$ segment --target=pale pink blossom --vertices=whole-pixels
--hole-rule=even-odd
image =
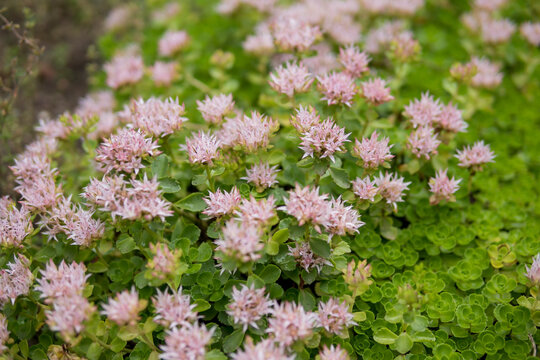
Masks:
[[[86,275],[86,268],[84,263],[77,263],[73,261],[71,265],[67,265],[63,260],[57,267],[51,259],[47,264],[45,269],[40,271],[41,273],[41,278],[37,280],[38,285],[34,288],[41,292],[41,297],[44,298],[46,303],[51,303],[60,298],[81,295],[86,285],[86,281],[90,275]]]
[[[145,175],[142,181],[133,179],[130,182],[132,187],[126,187],[125,192],[127,196],[123,197],[117,198],[118,208],[111,213],[112,217],[119,216],[124,219],[134,220],[139,219],[144,219],[149,221],[154,218],[159,217],[163,223],[166,217],[172,216],[173,212],[170,208],[172,204],[161,197],[161,190],[159,190],[159,183],[156,178],[149,180]]]
[[[385,164],[394,157],[389,150],[394,146],[389,144],[389,137],[383,137],[379,141],[379,136],[375,130],[370,138],[364,137],[360,142],[357,138],[355,141],[355,145],[352,151],[352,155],[361,159],[363,167],[373,169]]]
[[[282,302],[284,303],[274,305],[272,312],[272,317],[268,319],[268,327],[266,330],[279,346],[288,347],[294,344],[295,342],[307,339],[312,333],[316,320],[316,314],[310,312],[306,312],[302,306],[291,302]]]
[[[405,182],[403,177],[398,177],[397,173],[393,174],[386,172],[383,176],[382,172],[378,177],[374,177],[375,184],[377,185],[380,195],[385,199],[387,203],[392,205],[395,210],[397,210],[397,202],[403,202],[404,191],[408,189],[408,185],[412,184],[409,182]]]
[[[233,99],[232,94],[220,94],[214,96],[211,98],[207,95],[203,101],[197,100],[197,109],[201,112],[202,116],[206,121],[214,124],[218,124],[222,122],[225,116],[233,112],[235,103]]]
[[[63,230],[70,240],[72,240],[74,245],[89,247],[97,240],[103,236],[105,229],[105,225],[100,220],[92,218],[93,212],[84,210],[80,207],[74,212],[74,216],[64,219]]]
[[[293,97],[295,93],[302,93],[308,91],[314,79],[312,77],[308,70],[302,63],[298,64],[294,62],[285,63],[285,66],[280,65],[275,70],[275,72],[271,73],[269,83],[274,90],[278,92],[286,95],[289,97]]]
[[[525,267],[526,271],[526,276],[531,282],[534,286],[540,285],[540,254],[537,254],[533,259],[533,261],[530,267],[527,266]]]
[[[357,233],[359,228],[365,224],[365,223],[360,220],[360,216],[357,211],[351,206],[346,206],[345,202],[340,198],[330,200],[330,210],[328,216],[328,224],[326,225],[326,229],[330,234],[345,235]]]
[[[276,217],[275,202],[275,198],[271,195],[266,199],[262,199],[258,200],[250,196],[250,200],[244,199],[235,213],[242,221],[247,222],[254,223],[263,227],[268,225],[272,219]]]
[[[204,325],[194,324],[180,327],[181,328],[175,327],[168,331],[165,336],[165,344],[160,347],[163,352],[160,356],[161,359],[168,360],[205,360],[206,348],[210,342],[215,328],[208,331]]]
[[[302,61],[303,64],[307,66],[311,73],[317,76],[322,76],[332,71],[337,69],[339,67],[339,63],[335,55],[329,45],[324,43],[320,43],[313,46],[311,50],[316,51],[316,54],[312,56],[304,58]]]
[[[276,345],[272,339],[262,339],[255,345],[251,337],[247,337],[244,343],[243,350],[239,350],[232,355],[232,360],[292,360],[296,359],[294,355],[287,355],[285,349]]]
[[[482,166],[488,163],[492,162],[495,157],[489,146],[482,141],[476,141],[471,148],[470,144],[461,150],[458,150],[455,156],[459,161],[458,165],[461,167],[471,168],[475,171],[479,171],[482,170]]]
[[[232,299],[227,308],[227,314],[233,318],[233,323],[242,325],[244,333],[249,327],[259,328],[257,322],[265,315],[270,313],[273,302],[269,300],[268,295],[265,295],[265,288],[256,289],[253,284],[250,288],[243,284],[241,288],[235,287],[232,290]]]
[[[412,132],[408,137],[407,146],[411,151],[415,155],[419,158],[424,157],[427,159],[430,159],[430,155],[437,154],[437,149],[441,142],[437,137],[433,129],[427,126],[422,126]]]
[[[295,51],[302,52],[307,50],[321,35],[319,28],[317,26],[313,26],[297,18],[290,16],[285,17],[278,17],[271,25],[271,29],[274,40],[278,47],[283,51]]]
[[[261,23],[256,27],[255,34],[247,37],[243,43],[243,47],[246,52],[261,56],[264,55],[268,55],[274,52],[274,40],[268,25],[264,23]]]
[[[139,319],[139,312],[143,310],[146,306],[146,302],[140,300],[137,292],[134,287],[130,290],[132,291],[124,290],[123,292],[116,294],[115,298],[109,298],[108,304],[103,304],[103,309],[102,314],[107,316],[108,319],[120,325],[133,325],[137,323]]]
[[[19,185],[14,188],[21,195],[22,199],[21,203],[33,211],[43,212],[55,205],[62,194],[62,190],[61,185],[57,185],[52,177],[46,176],[37,176],[29,178],[16,180]]]
[[[290,123],[298,132],[303,133],[307,132],[315,125],[320,123],[320,117],[317,113],[316,109],[313,106],[309,105],[306,107],[301,106],[296,110],[296,114],[291,117]]]
[[[461,112],[456,106],[451,103],[443,107],[441,112],[437,121],[437,126],[446,131],[454,133],[461,132],[466,132],[468,125],[464,120]]]
[[[367,200],[371,202],[375,201],[375,197],[378,193],[378,189],[375,185],[375,182],[368,177],[364,178],[358,178],[352,181],[352,186],[354,194],[361,200]]]
[[[459,183],[461,182],[461,178],[456,180],[453,176],[451,179],[447,176],[447,169],[443,170],[439,170],[434,178],[429,178],[429,184],[430,190],[433,194],[430,198],[430,204],[435,205],[444,200],[450,202],[456,201],[454,194],[459,188]]]
[[[377,106],[392,100],[395,98],[390,94],[390,89],[391,88],[387,87],[386,81],[380,78],[375,78],[361,83],[361,96],[366,99],[366,101],[373,105]]]
[[[411,16],[415,14],[418,10],[424,6],[424,0],[361,0],[362,9],[370,13],[375,14],[393,15],[404,16]]]
[[[439,100],[435,98],[427,92],[422,94],[420,100],[416,99],[410,102],[408,106],[405,107],[404,115],[410,119],[410,121],[414,128],[428,126],[438,122],[442,111],[442,106]]]
[[[360,42],[362,35],[362,27],[353,16],[346,14],[341,14],[334,16],[327,16],[322,19],[322,31],[327,35],[334,39],[339,45],[345,45]]]
[[[240,178],[254,184],[258,188],[262,189],[271,187],[279,182],[276,179],[278,171],[278,165],[271,166],[266,162],[262,162],[253,165],[249,168],[246,168],[246,177]]]
[[[94,306],[89,303],[87,299],[80,295],[74,295],[67,297],[62,297],[58,298],[53,302],[52,309],[45,311],[46,318],[46,322],[50,329],[54,331],[60,332],[63,336],[67,338],[81,332],[84,328],[84,322],[88,320],[96,309]]]
[[[61,122],[59,119],[53,120],[46,116],[39,118],[38,124],[35,128],[35,130],[44,136],[48,138],[63,139],[67,137],[69,131],[66,125]]]
[[[180,146],[181,149],[187,152],[190,163],[195,164],[207,164],[211,166],[213,165],[213,161],[220,157],[221,142],[216,135],[209,132],[200,131],[197,133],[193,133],[191,138],[186,138],[186,144]]]
[[[157,9],[152,12],[152,21],[159,23],[165,23],[173,19],[178,15],[181,10],[181,5],[173,1],[167,3],[161,7]]]
[[[353,314],[349,311],[349,307],[345,301],[341,302],[335,298],[331,298],[326,302],[320,302],[318,306],[318,314],[317,325],[321,327],[329,333],[337,335],[343,334],[348,328],[357,324],[353,320]]]
[[[497,10],[504,6],[506,4],[508,0],[474,0],[474,8],[481,10],[492,12]]]
[[[344,104],[350,107],[354,97],[358,91],[356,84],[351,76],[342,72],[334,72],[317,77],[318,83],[318,90],[324,95],[320,100],[327,101],[328,105]]]
[[[110,112],[106,112],[99,115],[98,121],[95,125],[95,130],[90,132],[85,136],[89,139],[98,140],[108,137],[112,134],[119,123],[119,119],[115,113]]]
[[[29,268],[30,264],[30,260],[23,255],[17,254],[14,258],[13,262],[9,262],[7,265],[7,269],[0,269],[0,306],[9,301],[13,304],[17,298],[28,294],[34,278],[32,273]]]
[[[111,91],[105,90],[93,92],[79,99],[77,107],[75,111],[76,114],[82,117],[94,116],[98,116],[104,113],[109,113],[113,111],[116,103],[114,95]]]
[[[105,176],[102,180],[92,179],[82,195],[92,205],[100,206],[100,210],[110,212],[114,220],[116,216],[129,220],[142,219],[150,220],[158,216],[162,221],[173,213],[170,209],[171,204],[162,198],[157,179],[148,180],[146,176],[141,181],[133,179],[129,183],[125,182],[121,176],[117,176],[113,177]]]
[[[0,354],[1,354],[8,349],[8,347],[4,345],[8,342],[10,333],[7,328],[7,321],[4,315],[0,313]]]
[[[112,136],[104,141],[96,150],[96,155],[95,159],[98,164],[98,169],[106,174],[112,171],[120,172],[133,173],[137,174],[144,166],[141,161],[148,157],[153,157],[160,154],[159,147],[156,141],[151,138],[146,137],[140,130],[130,129],[123,128],[117,134]]]
[[[183,49],[190,43],[190,38],[186,31],[167,31],[160,39],[158,45],[158,49],[159,55],[164,56],[171,56]]]
[[[333,162],[335,161],[334,154],[346,151],[344,144],[350,141],[348,138],[351,133],[345,133],[345,129],[337,125],[332,119],[328,118],[320,123],[316,123],[307,131],[301,134],[301,141],[299,148],[304,151],[303,158],[316,156],[320,158],[324,158],[328,157]]]
[[[31,219],[31,215],[27,208],[23,206],[18,209],[15,203],[7,197],[0,198],[0,245],[7,247],[20,247],[25,238],[32,232],[34,228]]]
[[[57,170],[51,168],[51,161],[44,153],[37,153],[25,152],[15,157],[15,164],[9,167],[12,172],[20,183],[25,182],[37,177],[41,177],[52,178],[57,172]]]
[[[149,247],[153,257],[147,261],[147,267],[150,271],[151,276],[158,279],[165,280],[175,273],[174,272],[177,268],[179,258],[181,254],[180,249],[176,249],[172,251],[169,249],[168,245],[161,243],[153,244],[155,243],[150,243]]]
[[[238,114],[234,117],[228,119],[223,125],[221,130],[217,134],[218,138],[224,146],[233,148],[238,147],[248,152],[253,152],[261,148],[265,149],[269,146],[270,137],[279,127],[279,123],[271,118],[252,110],[251,117],[244,114]]]
[[[503,75],[500,71],[500,66],[497,64],[492,62],[485,58],[479,58],[473,57],[470,62],[476,67],[477,71],[472,79],[471,84],[475,87],[486,88],[491,89],[497,87],[502,81]]]
[[[106,82],[109,87],[116,89],[122,86],[136,83],[144,76],[144,65],[142,57],[133,55],[117,55],[109,62],[104,65],[104,69],[107,75],[107,79]]]
[[[334,346],[333,344],[329,347],[325,344],[319,354],[320,360],[350,360],[350,358],[346,350],[341,348],[340,345]]]
[[[222,234],[219,239],[214,242],[217,246],[215,250],[219,254],[215,257],[221,261],[232,260],[244,263],[257,260],[261,257],[261,250],[265,247],[261,240],[261,233],[259,227],[254,224],[240,221],[236,219],[230,219],[222,229]]]
[[[293,256],[298,264],[308,273],[311,269],[316,269],[319,274],[322,270],[323,266],[333,266],[330,262],[324,258],[317,255],[313,252],[308,242],[303,242],[299,243],[295,243],[295,247],[288,246],[289,255]]]
[[[152,79],[156,85],[161,86],[170,86],[174,80],[178,79],[178,64],[174,62],[170,62],[156,61],[151,69]]]
[[[488,18],[486,20],[480,23],[482,39],[487,43],[492,44],[500,44],[508,41],[516,29],[516,26],[510,21],[506,19],[499,20]]]
[[[307,186],[303,188],[298,184],[296,184],[295,189],[289,191],[289,198],[284,199],[285,205],[277,209],[283,211],[296,218],[300,226],[309,223],[319,232],[321,231],[320,226],[327,226],[329,223],[329,213],[331,209],[330,203],[327,201],[328,195],[324,194],[319,196],[319,187],[311,188]]]
[[[191,304],[191,299],[189,295],[184,295],[182,292],[182,288],[179,288],[177,292],[173,290],[170,294],[167,290],[161,292],[158,288],[156,296],[151,299],[155,308],[155,315],[154,320],[162,326],[172,328],[178,326],[187,326],[198,320],[197,312],[193,311],[197,304]]]
[[[403,41],[406,37],[413,38],[412,32],[404,30],[406,24],[402,21],[393,20],[385,22],[381,25],[369,31],[365,39],[365,44],[364,48],[367,53],[376,54],[381,53],[387,50],[394,39],[401,38]],[[372,3],[376,3],[374,0]]]
[[[540,22],[526,22],[521,24],[520,29],[520,34],[532,45],[537,47],[540,46]]]
[[[124,4],[114,7],[108,14],[104,21],[103,25],[105,30],[109,32],[113,32],[120,29],[125,28],[130,22],[134,18],[135,14],[136,7],[131,6],[135,4]]]
[[[208,196],[203,199],[207,203],[207,207],[202,213],[212,218],[233,214],[235,210],[237,210],[242,200],[239,190],[234,186],[229,192],[219,189],[215,192],[209,192]]]
[[[145,101],[144,99],[132,100],[130,108],[131,112],[131,122],[134,127],[140,129],[146,134],[150,136],[161,137],[171,134],[181,129],[183,124],[188,120],[185,116],[185,108],[184,104],[180,104],[178,98],[174,99],[170,98],[163,100],[152,97]]]

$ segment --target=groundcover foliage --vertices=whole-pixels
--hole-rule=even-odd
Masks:
[[[540,251],[540,226],[537,202],[540,146],[539,117],[539,46],[538,4],[522,1],[400,1],[310,0],[300,1],[226,0],[122,5],[107,18],[98,49],[108,61],[92,78],[96,92],[82,99],[77,109],[56,119],[40,119],[39,136],[10,167],[18,179],[19,199],[0,199],[1,258],[0,289],[0,334],[2,357],[12,359],[311,359],[522,359],[536,357],[537,327],[540,323],[540,260],[532,261]]]

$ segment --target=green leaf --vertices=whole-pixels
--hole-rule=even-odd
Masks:
[[[125,341],[129,341],[134,339],[138,336],[138,332],[136,330],[130,329],[126,327],[124,327],[120,329],[117,334],[117,337]]]
[[[310,246],[313,252],[314,253],[319,256],[325,258],[329,258],[331,254],[330,245],[326,241],[319,239],[312,239],[310,242]]]
[[[275,265],[271,264],[268,264],[262,271],[258,273],[259,277],[267,284],[276,282],[279,278],[281,274],[281,270]]]
[[[123,254],[129,253],[137,248],[137,246],[133,238],[125,234],[122,234],[116,244],[117,249]]]
[[[161,154],[154,160],[151,167],[152,169],[152,174],[158,178],[159,179],[166,177],[168,168],[168,158],[166,154]]]
[[[276,242],[279,244],[281,244],[288,240],[289,236],[289,231],[286,227],[285,229],[281,229],[275,232],[273,235],[271,240]]]
[[[207,310],[211,308],[211,307],[210,303],[205,300],[201,299],[198,299],[194,301],[194,303],[196,306],[194,309],[195,312],[202,312]]]
[[[303,306],[305,310],[310,311],[311,311],[315,308],[316,304],[316,300],[312,293],[308,290],[304,289],[301,289],[298,294],[298,302]]]
[[[199,192],[197,193],[193,193],[189,195],[174,204],[182,209],[187,210],[193,212],[199,212],[206,209],[207,205],[204,200],[204,194]]]
[[[111,343],[110,345],[112,350],[117,353],[121,351],[126,346],[127,342],[123,340],[118,337],[116,337]]]
[[[86,353],[87,358],[90,360],[98,360],[103,350],[103,348],[97,343],[91,343]]]
[[[348,189],[350,186],[350,181],[347,173],[344,169],[340,169],[331,167],[330,170],[330,174],[335,183],[340,187],[344,189]]]
[[[241,329],[237,329],[229,335],[224,338],[223,343],[223,349],[225,353],[229,353],[233,352],[239,347],[242,342],[244,338],[244,333]]]
[[[98,260],[98,261],[91,263],[88,266],[88,271],[94,273],[99,273],[106,272],[108,269],[108,264],[106,263],[102,260]]]
[[[314,163],[314,159],[312,157],[308,157],[303,159],[297,163],[297,166],[301,168],[308,168],[312,167]]]
[[[227,356],[217,349],[214,349],[206,353],[205,358],[205,360],[227,360]]]
[[[394,344],[395,349],[402,354],[409,352],[413,345],[414,344],[410,336],[406,333],[402,333],[395,341]]]
[[[209,243],[204,242],[200,245],[198,249],[198,256],[196,260],[196,261],[200,262],[204,262],[208,260],[212,257],[212,252],[213,254],[212,248]]]
[[[176,193],[181,190],[180,186],[176,180],[171,178],[164,178],[159,181],[161,190],[165,193]]]
[[[395,343],[395,342],[398,337],[398,336],[387,328],[383,327],[384,328],[380,328],[375,331],[373,337],[376,342],[382,344],[387,345]]]

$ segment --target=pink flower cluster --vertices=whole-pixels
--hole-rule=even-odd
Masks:
[[[366,101],[372,105],[376,106],[390,101],[395,98],[390,94],[390,88],[387,87],[386,81],[380,78],[375,78],[361,83],[361,93],[362,97],[366,99]]]
[[[209,132],[198,131],[198,133],[194,133],[191,138],[186,138],[186,144],[180,146],[180,149],[187,152],[189,161],[193,164],[213,165],[214,160],[219,159],[220,153],[221,143],[217,136]]]
[[[331,266],[333,265],[330,262],[324,258],[314,254],[308,242],[303,242],[299,243],[295,243],[295,247],[288,246],[289,254],[294,257],[296,261],[304,270],[308,272],[312,269],[316,269],[318,273],[320,273],[324,265]]]
[[[144,168],[142,162],[147,156],[154,157],[161,153],[158,149],[157,141],[153,141],[152,139],[145,136],[142,131],[127,128],[123,128],[116,134],[105,140],[96,151],[96,155],[95,159],[98,164],[98,169],[106,174],[112,171],[131,173],[137,174],[140,169]]]
[[[312,75],[309,72],[305,65],[289,62],[285,66],[279,65],[273,74],[271,72],[269,83],[274,90],[287,96],[292,98],[295,93],[302,93],[308,91],[313,81]]]
[[[82,331],[84,327],[84,323],[95,311],[95,309],[82,294],[85,287],[87,278],[85,265],[74,262],[68,266],[63,260],[58,267],[51,260],[41,272],[41,278],[37,280],[38,284],[35,289],[40,291],[46,303],[52,304],[52,310],[46,311],[47,323],[52,330],[60,332],[64,337],[68,338]]]
[[[178,64],[174,62],[170,62],[156,61],[151,69],[152,79],[156,85],[168,87],[172,84],[172,82],[178,78],[178,68],[179,68]]]
[[[158,51],[161,56],[171,56],[183,49],[189,44],[190,38],[188,34],[184,31],[168,31],[163,35],[159,41],[158,46]]]
[[[18,209],[13,201],[6,196],[1,198],[0,199],[0,233],[2,234],[0,237],[0,245],[4,247],[21,247],[23,241],[34,229],[31,219],[30,213],[27,208],[23,206]]]
[[[373,169],[382,166],[393,158],[394,158],[390,151],[393,145],[389,145],[389,138],[384,137],[379,141],[379,136],[375,130],[369,138],[364,138],[360,142],[357,138],[355,141],[355,145],[352,151],[352,155],[361,159],[363,168]]]
[[[220,94],[211,98],[207,95],[203,101],[197,100],[198,109],[201,113],[203,118],[207,121],[214,124],[220,124],[223,120],[226,115],[233,113],[235,103],[231,94]]]
[[[294,190],[289,191],[289,198],[284,199],[285,205],[277,208],[295,217],[300,225],[308,223],[314,227],[320,233],[322,225],[330,234],[342,235],[355,233],[364,223],[360,220],[360,216],[357,211],[350,206],[346,206],[340,198],[328,200],[328,194],[319,195],[319,189],[307,187],[302,188],[297,183]]]
[[[219,239],[215,241],[216,247],[215,251],[217,252],[216,259],[221,262],[225,262],[230,260],[242,263],[246,263],[258,260],[261,256],[261,250],[265,247],[261,240],[261,232],[260,227],[255,224],[235,219],[230,219],[222,229],[222,234]]]
[[[109,62],[104,65],[104,69],[107,75],[107,85],[112,88],[115,89],[119,88],[123,86],[137,83],[144,75],[144,64],[142,58],[139,56],[127,54],[128,55],[120,55],[116,56]]]
[[[14,261],[7,264],[8,269],[0,269],[0,305],[2,305],[9,301],[14,304],[17,297],[28,294],[34,278],[29,268],[30,264],[30,260],[23,255],[17,254],[14,259]]]
[[[97,206],[100,210],[110,212],[113,219],[117,216],[128,220],[143,219],[150,220],[158,216],[164,222],[164,218],[172,215],[170,208],[171,204],[167,201],[161,198],[161,192],[159,189],[159,183],[156,179],[148,180],[145,175],[144,180],[138,180],[132,179],[129,183],[124,180],[122,176],[105,176],[102,180],[92,179],[82,195],[88,202],[91,206]]]
[[[492,162],[495,157],[489,146],[482,141],[478,141],[471,147],[470,145],[461,150],[458,150],[455,156],[459,161],[459,166],[467,168],[470,168],[474,171],[478,171],[482,170],[483,165],[487,163]]]
[[[110,320],[120,325],[135,325],[139,319],[139,314],[146,306],[146,302],[139,299],[138,294],[134,287],[130,291],[126,290],[116,295],[114,299],[110,298],[107,304],[104,304],[102,314],[106,316]]]
[[[287,17],[281,17],[272,22],[271,27],[271,31],[275,42],[282,51],[295,51],[302,52],[310,48],[313,43],[321,36],[320,29],[316,26],[312,26],[296,17],[289,16]]]
[[[217,136],[223,147],[230,148],[240,148],[248,152],[254,152],[259,149],[268,147],[271,135],[279,128],[279,124],[273,119],[252,110],[251,117],[244,114],[237,114],[237,116],[228,119],[217,133]]]
[[[229,192],[219,189],[215,192],[209,192],[208,197],[204,198],[204,200],[207,204],[207,208],[202,213],[212,218],[217,218],[233,214],[240,204],[242,200],[239,190],[234,186]]]
[[[162,137],[173,133],[181,129],[182,126],[188,119],[184,117],[185,113],[185,106],[179,104],[178,98],[174,99],[170,98],[163,100],[152,97],[146,101],[142,99],[133,100],[130,107],[131,115],[131,124],[136,128],[142,130],[145,134],[156,137]]]
[[[461,182],[461,178],[456,180],[453,176],[450,180],[447,174],[447,169],[444,170],[439,170],[434,178],[430,178],[429,183],[430,190],[433,194],[430,198],[430,204],[434,205],[444,200],[450,202],[455,201],[455,196],[453,195],[459,188],[459,183]]]
[[[351,107],[354,96],[358,93],[358,89],[352,77],[344,72],[331,72],[333,73],[328,73],[321,76],[317,77],[318,85],[317,84],[318,90],[324,95],[320,100],[327,101],[328,105],[343,104]]]
[[[162,292],[159,289],[156,296],[152,300],[155,310],[156,316],[154,317],[155,321],[165,327],[172,328],[178,326],[188,326],[200,318],[194,310],[196,306],[195,304],[191,304],[191,300],[189,296],[182,293],[182,287],[177,290],[170,293],[166,290]]]
[[[260,163],[252,165],[251,167],[246,169],[246,177],[241,178],[251,183],[257,187],[257,189],[263,189],[271,187],[279,182],[276,179],[279,171],[277,165],[271,166],[267,163],[260,162]]]
[[[259,328],[257,323],[262,317],[271,312],[273,302],[269,300],[268,295],[265,295],[265,288],[256,289],[253,285],[249,287],[244,284],[241,288],[235,287],[232,290],[232,299],[227,308],[227,314],[233,318],[233,322],[242,326],[245,332],[250,326],[257,329]]]

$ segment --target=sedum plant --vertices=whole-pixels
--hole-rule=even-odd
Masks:
[[[540,231],[538,206],[538,114],[540,43],[539,7],[520,1],[475,0],[470,2],[333,0],[225,0],[207,3],[147,1],[144,7],[121,5],[107,17],[98,47],[106,63],[91,75],[94,91],[81,99],[77,108],[56,118],[40,118],[36,138],[9,168],[17,178],[16,196],[0,198],[0,357],[8,359],[209,359],[407,359],[414,360],[531,359],[536,357],[540,316]]]

